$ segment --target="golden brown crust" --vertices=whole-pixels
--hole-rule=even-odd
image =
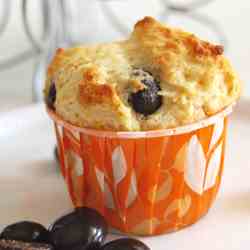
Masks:
[[[93,68],[87,70],[83,73],[83,77],[82,81],[79,82],[79,96],[80,102],[84,105],[98,104],[105,103],[115,103],[116,95],[116,93],[113,86],[103,83],[100,81],[100,77],[101,77],[98,71],[98,69],[93,67]]]
[[[186,40],[186,44],[192,48],[193,55],[204,56],[215,56],[222,55],[224,50],[223,46],[217,45],[213,45],[207,42],[198,40],[194,35],[190,35]]]
[[[143,37],[143,32],[148,30],[153,29],[155,33],[156,33],[163,38],[170,38],[170,41],[166,41],[165,48],[173,50],[178,51],[178,44],[181,46],[185,46],[190,49],[192,56],[215,56],[222,55],[224,50],[223,46],[219,45],[214,45],[206,41],[202,41],[192,34],[186,33],[180,30],[172,30],[169,28],[163,26],[156,22],[152,17],[146,17],[140,21],[135,25],[135,29],[134,34],[141,34]]]
[[[240,81],[228,61],[223,55],[223,47],[201,40],[194,35],[180,30],[164,26],[150,17],[146,17],[137,23],[129,39],[124,41],[94,46],[65,49],[58,49],[48,69],[45,90],[45,96],[47,96],[52,82],[56,85],[57,94],[55,106],[57,112],[66,120],[78,126],[110,130],[124,130],[129,131],[158,129],[178,126],[200,120],[221,110],[239,97],[240,93]],[[134,69],[142,69],[151,73],[160,84],[161,90],[159,94],[163,99],[163,104],[156,112],[146,117],[135,112],[128,100],[130,94],[146,88],[139,77],[134,77],[132,73]]]
[[[90,85],[86,84],[79,84],[79,97],[81,104],[85,105],[98,104],[107,103],[111,103],[115,104],[116,96],[117,96],[115,91],[113,87],[109,85],[105,84],[99,85],[94,84]]]

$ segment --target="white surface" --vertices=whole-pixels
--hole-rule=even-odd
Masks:
[[[0,192],[1,196],[0,203],[0,227],[18,220],[27,219],[37,220],[47,225],[63,213],[71,208],[65,186],[59,174],[53,158],[53,150],[55,141],[53,131],[53,127],[46,115],[42,105],[37,105],[0,115]],[[249,130],[250,120],[248,109],[250,105],[250,101],[243,100],[232,117],[229,129],[229,136],[224,178],[222,182],[222,186],[215,204],[208,215],[194,225],[175,233],[157,237],[142,239],[154,250],[165,250],[169,249],[178,250],[225,250],[249,249],[250,241],[250,167],[249,149],[250,145],[250,134]]]
[[[235,1],[221,0],[216,0],[203,7],[195,10],[202,15],[207,15],[220,24],[229,40],[229,49],[227,53],[233,63],[245,85],[244,95],[250,96],[250,76],[249,72],[250,50],[250,33],[248,27],[250,20],[250,1],[244,0]],[[0,73],[0,111],[4,111],[12,109],[31,102],[31,95],[32,77],[36,61],[34,58],[16,67]],[[1,37],[0,48],[0,61],[29,48],[30,44],[24,33],[21,18],[21,0],[9,0],[12,4],[11,19],[6,31]],[[91,19],[91,28],[94,32],[84,37],[83,44],[88,36],[88,40],[105,41],[120,37],[122,36],[115,31],[114,27],[96,17],[96,9],[91,11],[90,3],[98,0],[89,1],[81,1],[82,8],[79,7],[79,17],[76,21],[76,25],[72,25],[72,29],[75,30],[77,25],[82,29],[88,25]],[[158,16],[163,9],[158,0],[145,0],[144,2],[136,0],[115,0],[113,1],[118,18],[123,22],[126,22],[130,30],[135,21],[146,15],[151,15]],[[180,26],[192,31],[197,32],[208,39],[212,39],[210,30],[199,24],[181,16],[171,16],[171,24]],[[32,26],[35,31],[39,30],[39,21],[40,13],[35,4],[31,12]],[[88,2],[88,17],[94,16],[94,18],[84,19],[82,18],[83,9],[83,5]],[[172,0],[173,3],[186,2],[186,0]],[[79,0],[74,2],[80,2]]]

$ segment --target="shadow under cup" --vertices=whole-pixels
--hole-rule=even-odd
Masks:
[[[61,172],[65,179],[72,202],[76,207],[83,206],[94,208],[104,215],[110,226],[122,232],[137,235],[155,235],[175,231],[194,223],[207,212],[214,200],[220,184],[223,168],[227,121],[227,117],[232,111],[233,104],[217,114],[197,123],[173,129],[139,132],[108,132],[76,127],[64,121],[52,111],[47,111],[54,122],[60,158]]]

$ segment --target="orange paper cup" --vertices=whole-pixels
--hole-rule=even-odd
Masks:
[[[231,113],[233,104],[221,112],[202,121],[197,123],[173,129],[160,130],[143,132],[109,132],[76,127],[66,122],[49,109],[48,113],[54,122],[58,145],[62,175],[64,176],[73,203],[76,207],[83,206],[94,208],[104,215],[110,226],[122,232],[137,235],[155,235],[178,230],[195,222],[206,213],[214,200],[220,184],[223,168],[227,121],[227,116]]]

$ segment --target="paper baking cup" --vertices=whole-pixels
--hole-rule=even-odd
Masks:
[[[142,132],[108,132],[90,129],[79,128],[66,122],[49,109],[48,113],[54,122],[58,145],[60,159],[61,171],[65,179],[71,199],[76,207],[83,206],[94,208],[104,215],[110,226],[122,232],[137,235],[155,235],[178,230],[195,222],[206,213],[214,200],[220,184],[223,168],[227,121],[227,116],[231,113],[233,105],[215,115],[198,123],[173,129]]]

